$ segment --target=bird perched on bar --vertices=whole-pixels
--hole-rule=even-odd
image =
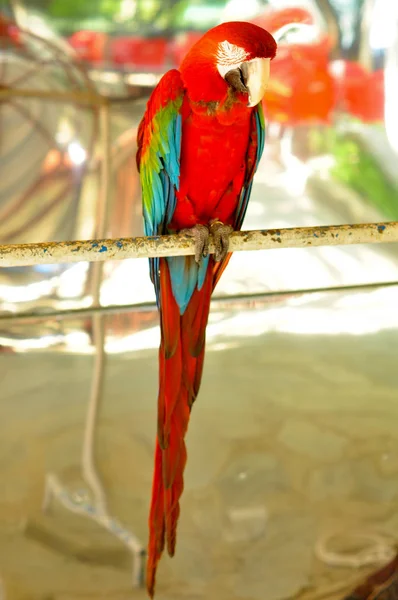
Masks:
[[[196,255],[150,259],[150,275],[155,288],[157,303],[160,313],[161,341],[159,351],[159,384],[157,433],[151,507],[149,518],[149,536],[146,581],[148,593],[153,598],[157,566],[166,544],[169,555],[174,556],[185,465],[187,458],[185,441],[190,413],[200,387],[205,351],[205,338],[211,295],[230,258],[229,237],[233,231],[241,229],[251,192],[254,175],[263,151],[265,130],[262,102],[270,72],[270,62],[276,52],[276,43],[271,34],[258,26],[244,22],[228,22],[211,29],[191,48],[179,68],[166,72],[152,93],[138,131],[137,167],[140,173],[145,234],[149,236],[178,233],[193,236]],[[209,235],[214,242],[215,252],[209,256]]]

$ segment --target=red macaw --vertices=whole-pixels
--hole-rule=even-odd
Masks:
[[[211,29],[190,49],[179,69],[167,72],[152,93],[138,131],[137,164],[141,178],[145,234],[156,235],[183,232],[193,236],[195,243],[195,256],[150,259],[150,271],[160,313],[161,339],[159,354],[159,376],[158,417],[152,497],[149,519],[149,538],[146,582],[149,595],[154,595],[156,569],[166,541],[169,555],[174,556],[176,541],[176,528],[180,510],[179,502],[183,489],[183,473],[187,458],[184,440],[192,407],[199,390],[204,359],[205,337],[211,294],[230,258],[228,251],[230,233],[241,228],[251,191],[253,177],[262,154],[264,142],[264,121],[261,103],[269,77],[270,63],[276,52],[276,43],[272,35],[258,26],[243,22],[228,22]],[[208,234],[212,234],[216,250],[214,255],[208,256]]]

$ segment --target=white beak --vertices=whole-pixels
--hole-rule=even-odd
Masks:
[[[262,100],[266,90],[270,74],[270,58],[255,58],[245,63],[246,69],[246,80],[245,84],[249,91],[249,100],[248,107],[254,107]]]

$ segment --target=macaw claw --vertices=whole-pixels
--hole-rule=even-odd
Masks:
[[[208,256],[209,246],[209,227],[197,223],[194,227],[180,230],[179,234],[187,235],[193,237],[195,242],[195,260],[198,265],[200,265],[202,261],[202,258]]]
[[[215,248],[214,258],[216,262],[223,260],[226,256],[228,252],[229,248],[229,239],[232,232],[234,231],[232,226],[226,225],[220,221],[215,219],[210,222],[210,232],[213,237],[213,240]]]

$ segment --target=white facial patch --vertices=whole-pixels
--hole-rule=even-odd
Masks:
[[[242,62],[246,59],[249,54],[245,49],[240,47],[225,40],[225,41],[219,43],[216,55],[217,63],[217,67],[218,71],[223,78],[227,72],[240,66]]]

